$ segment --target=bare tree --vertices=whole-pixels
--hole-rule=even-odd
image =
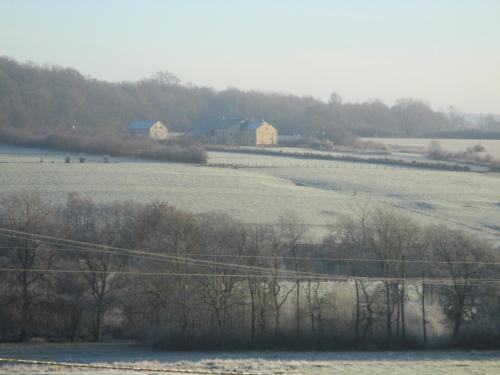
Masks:
[[[265,299],[266,295],[266,284],[262,282],[262,280],[254,275],[249,275],[247,278],[248,290],[250,298],[250,335],[252,345],[255,341],[255,336],[257,320],[258,310],[260,306],[260,316],[261,332],[264,331],[266,319],[266,303]],[[269,244],[269,233],[265,226],[258,225],[251,228],[249,232],[249,238],[244,254],[248,256],[246,264],[252,266],[262,267],[267,265],[258,257],[265,251],[268,250]]]
[[[140,219],[141,235],[144,239],[141,244],[155,251],[175,256],[175,260],[171,267],[175,274],[176,288],[176,296],[171,296],[180,307],[180,332],[184,345],[187,346],[189,339],[190,330],[189,323],[189,311],[191,307],[189,301],[189,285],[193,282],[187,275],[190,269],[189,262],[190,255],[196,252],[200,247],[200,233],[197,221],[194,215],[183,212],[178,210],[173,207],[160,202],[154,202],[147,206]]]
[[[33,290],[37,282],[41,280],[47,272],[40,269],[49,269],[52,262],[52,254],[47,246],[29,234],[11,235],[6,242],[15,249],[16,256],[11,258],[12,266],[18,269],[17,276],[17,285],[20,289],[21,310],[20,315],[19,340],[24,342],[31,334],[32,322]],[[1,226],[6,228],[28,233],[40,234],[53,225],[52,210],[37,192],[25,191],[5,196],[0,199],[0,216]]]
[[[281,265],[283,264],[282,259],[279,257],[283,256],[283,245],[281,241],[281,238],[277,233],[273,232],[271,252],[272,257],[272,265],[273,271],[272,276],[269,277],[268,282],[268,288],[273,302],[274,310],[274,335],[276,340],[280,336],[281,324],[281,310],[283,306],[287,301],[290,295],[293,291],[295,287],[288,287],[286,282],[279,278]]]
[[[120,270],[117,266],[118,263],[113,261],[111,252],[105,252],[101,254],[91,256],[84,261],[82,267],[82,273],[88,284],[91,296],[94,302],[93,339],[96,341],[100,341],[102,337],[102,325],[104,315],[110,306],[111,299],[118,288],[120,283],[120,276],[115,272]]]
[[[463,322],[475,320],[480,300],[481,283],[477,281],[488,270],[484,263],[491,260],[492,249],[488,244],[473,236],[457,230],[453,230],[443,227],[435,227],[430,229],[428,235],[431,245],[430,252],[440,263],[435,265],[434,272],[437,276],[441,275],[450,279],[450,285],[441,288],[445,311],[453,323],[452,336],[453,343],[457,345]]]
[[[339,254],[350,258],[354,258],[358,259],[371,257],[370,238],[369,217],[370,219],[369,200],[359,208],[351,208],[352,213],[352,217],[344,217],[340,222],[339,229],[337,235],[340,241]],[[358,261],[351,261],[347,263],[349,268],[349,274],[354,277],[355,291],[355,311],[354,334],[356,344],[359,344],[361,312],[360,310],[361,302],[360,290],[364,289],[365,305],[368,309],[368,316],[370,327],[372,326],[372,317],[371,302],[369,302],[367,294],[363,284],[363,280],[358,277],[366,273],[368,269],[366,263],[364,264]]]
[[[223,265],[227,259],[231,259],[231,255],[242,255],[246,246],[247,236],[245,228],[239,223],[232,221],[225,215],[205,217],[202,223],[202,240],[208,245],[204,248],[207,254],[213,255],[212,259],[216,262],[212,270],[218,277],[204,277],[202,283],[203,290],[202,294],[205,304],[209,307],[213,314],[217,328],[218,344],[224,345],[227,330],[229,322],[229,313],[231,309],[237,302],[233,300],[236,289],[237,289],[238,277],[234,276],[235,270],[227,267]]]
[[[385,300],[386,334],[386,340],[389,345],[392,345],[393,337],[393,315],[395,303],[394,296],[397,285],[392,279],[394,272],[393,266],[391,260],[396,258],[399,243],[396,235],[397,219],[393,214],[378,207],[373,218],[373,224],[374,234],[371,239],[372,246],[376,251],[380,260],[382,260],[384,282],[385,288]]]
[[[296,339],[298,340],[300,336],[300,323],[301,319],[300,312],[300,284],[298,255],[297,253],[300,241],[304,240],[307,233],[307,229],[303,222],[295,215],[289,213],[289,214],[280,218],[280,230],[281,240],[285,249],[293,258],[293,266],[296,274],[295,283],[296,298],[295,315]]]
[[[312,338],[317,338],[319,344],[321,345],[324,339],[325,327],[324,311],[326,306],[328,305],[327,299],[322,291],[322,282],[308,279],[303,286],[303,288],[308,310]]]

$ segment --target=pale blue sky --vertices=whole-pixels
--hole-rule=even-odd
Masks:
[[[378,98],[389,104],[399,97],[414,97],[426,100],[436,109],[445,109],[451,105],[465,112],[500,112],[500,0],[348,0],[339,1],[315,0],[303,1],[285,0],[265,1],[217,0],[143,1],[121,0],[0,0],[0,54],[19,60],[70,66],[94,77],[111,81],[134,80],[149,76],[155,71],[166,70],[176,74],[183,80],[220,89],[231,86],[240,88],[308,95],[326,99],[333,90],[342,95],[345,101],[360,101]]]

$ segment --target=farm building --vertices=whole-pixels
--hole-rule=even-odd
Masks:
[[[159,121],[139,121],[137,122],[133,122],[128,125],[128,129],[129,133],[142,136],[149,137],[156,140],[165,140],[168,136],[168,128]]]
[[[278,133],[276,128],[270,124],[263,120],[243,124],[240,128],[240,144],[245,145],[273,145],[277,144],[278,137]]]
[[[248,120],[223,118],[221,119],[215,119],[205,123],[195,129],[192,134],[196,138],[200,138],[210,143],[233,145],[275,145],[278,141],[278,133],[275,127],[263,120],[255,121]]]

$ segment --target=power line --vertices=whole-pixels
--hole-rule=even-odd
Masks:
[[[217,267],[241,270],[250,270],[256,272],[266,272],[272,274],[301,275],[325,275],[320,273],[296,271],[286,270],[275,268],[256,266],[243,265],[239,264],[195,259],[187,257],[163,254],[154,254],[144,251],[121,248],[113,246],[70,240],[58,237],[36,234],[3,228],[0,228],[0,232],[3,231],[8,233],[3,235],[9,237],[27,239],[31,239],[31,237],[52,241],[61,241],[56,244],[62,244],[66,243],[75,244],[83,248],[81,249],[88,251],[88,248],[95,249],[108,253],[114,253],[119,255],[132,256],[139,255],[149,257],[157,257],[166,261],[170,261],[176,263],[185,263],[203,266]]]
[[[422,260],[382,259],[354,258],[344,258],[326,257],[288,256],[258,255],[248,255],[230,254],[224,256],[238,258],[254,258],[275,259],[300,260],[321,261],[344,262],[380,262],[384,263],[388,262],[393,263],[406,263],[441,264],[467,264],[490,265],[500,265],[500,262],[488,261],[455,261],[433,260]],[[201,253],[191,253],[190,255],[213,257],[217,255]]]
[[[103,271],[99,270],[66,269],[41,269],[19,268],[0,268],[0,271],[5,272],[23,272],[46,273],[85,273],[108,274],[140,276],[175,276],[198,277],[213,277],[217,278],[232,277],[241,277],[264,278],[266,279],[271,278],[291,278],[295,279],[296,275],[272,275],[243,273],[241,274],[206,273],[194,273],[172,272],[154,272],[132,271],[110,270]],[[331,279],[333,276],[323,276],[303,275],[298,278],[311,279]]]
[[[187,262],[192,262],[196,265],[227,266],[240,271],[256,271],[255,268],[257,268],[257,272],[268,271],[272,274],[253,273],[235,274],[193,273],[151,272],[127,271],[112,271],[116,274],[150,276],[152,275],[161,276],[190,276],[219,277],[243,277],[266,278],[271,277],[293,279],[312,279],[321,280],[344,281],[353,280],[354,277],[338,276],[316,273],[297,272],[261,267],[252,267],[236,264],[211,261],[201,261],[200,265],[197,260],[190,258],[174,256],[169,256],[162,254],[151,257],[152,254],[147,252],[120,248],[112,246],[88,243],[80,241],[70,240],[52,236],[40,235],[31,233],[0,228],[0,231],[6,231],[14,234],[2,234],[4,235],[16,238],[43,238],[49,241],[56,241],[56,245],[71,246],[83,251],[95,251],[109,253],[114,253],[110,250],[117,250],[115,254],[120,255],[139,256],[148,256],[155,260],[161,260]],[[42,272],[65,273],[80,273],[84,272],[95,273],[100,271],[84,270],[38,269],[2,268],[0,271],[9,272]],[[425,283],[450,282],[456,284],[461,282],[451,278],[434,278],[432,279],[425,279]],[[398,278],[384,278],[384,280],[391,281],[398,281],[403,280],[421,282],[422,278]],[[498,282],[500,279],[471,279],[467,282]],[[381,281],[381,278],[373,277],[356,277],[357,280],[376,281]],[[69,245],[65,242],[72,244],[82,244],[80,245]],[[363,259],[365,260],[374,261],[370,259]]]
[[[267,279],[271,278],[290,279],[295,282],[295,275],[273,275],[251,274],[230,274],[208,273],[188,273],[166,272],[144,272],[140,271],[102,270],[61,269],[6,268],[0,268],[0,272],[19,272],[42,273],[79,274],[102,274],[132,276],[177,276],[196,277],[219,278],[228,278],[232,277],[245,278],[249,277]],[[378,277],[347,276],[339,275],[318,276],[309,275],[299,276],[299,280],[319,280],[337,282],[343,281],[346,282],[351,282],[355,280],[373,282],[383,282],[387,281],[392,282],[408,281],[418,283],[446,285],[467,285],[477,283],[500,283],[500,278],[429,278],[407,277],[386,277],[382,276]]]
[[[264,255],[224,254],[200,253],[188,253],[189,256],[238,258],[245,259],[274,259],[316,261],[347,262],[389,263],[426,264],[462,264],[485,265],[500,265],[499,261],[461,261],[445,260],[385,259],[355,258],[323,257],[300,256]],[[202,260],[184,257],[169,255],[156,252],[151,252],[139,251],[142,255],[136,254],[137,250],[128,249],[99,244],[76,241],[77,242],[87,245],[83,246],[68,245],[58,241],[76,242],[75,241],[57,237],[51,237],[58,240],[42,240],[48,244],[56,246],[64,246],[69,248],[73,248],[77,251],[104,252],[124,256],[129,256],[140,259],[162,260],[168,262],[185,262],[187,260],[191,262],[206,262]],[[4,234],[0,233],[0,236],[12,238],[31,239],[31,237],[50,237],[26,232],[8,230],[13,232],[26,234],[24,236],[21,234]],[[274,272],[274,268],[237,264],[229,264],[224,262],[208,261],[211,263],[215,263],[222,266],[225,265],[239,267],[265,268]],[[168,259],[164,257],[170,257],[181,258],[181,261]],[[4,249],[15,249],[21,247],[4,247]],[[295,273],[293,270],[282,270],[280,271]],[[118,249],[124,252],[116,252],[115,249]],[[9,229],[0,228],[0,231]],[[64,251],[67,249],[54,249]]]
[[[212,262],[218,264],[210,264],[198,263],[198,260],[190,258],[185,258],[184,260],[163,258],[162,254],[148,253],[149,256],[144,255],[132,254],[117,252],[112,249],[107,250],[87,247],[80,247],[63,244],[49,243],[49,245],[58,246],[65,246],[61,247],[51,248],[50,250],[58,251],[81,252],[87,252],[102,253],[135,258],[145,260],[151,260],[157,262],[164,262],[172,264],[185,264],[186,262],[191,265],[203,267],[209,267],[211,268],[216,267],[229,269],[246,270],[254,270],[255,272],[270,273],[289,274],[296,274],[292,271],[279,269],[268,269],[264,270],[258,269],[257,270],[252,267],[244,265],[227,264],[223,262]]]

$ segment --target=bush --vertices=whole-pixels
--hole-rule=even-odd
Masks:
[[[480,144],[468,148],[464,151],[453,152],[449,152],[442,149],[441,145],[437,141],[433,140],[429,145],[428,154],[429,157],[435,160],[444,160],[448,161],[459,160],[475,163],[480,163],[487,164],[490,168],[494,168],[498,161],[493,158],[490,154],[481,155],[480,153],[484,153],[486,151],[485,147]]]
[[[119,133],[87,134],[85,132],[59,133],[44,134],[35,136],[25,132],[8,128],[6,129],[0,129],[0,137],[5,143],[29,147],[36,147],[61,150],[75,152],[81,152],[97,154],[105,153],[111,156],[123,156],[147,158],[157,160],[178,162],[195,163],[202,164],[207,162],[207,156],[205,150],[201,147],[183,140],[178,143],[171,141],[167,143],[159,143],[150,139],[144,138],[130,137]],[[81,155],[80,160],[81,164],[85,162],[85,158]]]
[[[486,148],[482,145],[480,144],[476,144],[476,145],[472,147],[472,151],[477,153],[480,152],[485,152],[486,150]]]

